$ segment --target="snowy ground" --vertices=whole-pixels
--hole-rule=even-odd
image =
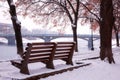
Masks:
[[[52,76],[42,79],[39,80],[119,80],[120,78],[119,73],[120,75],[120,70],[119,72],[120,66],[120,48],[115,48],[117,49],[113,49],[114,56],[116,63],[117,64],[110,64],[106,61],[101,61],[100,59],[94,60],[87,60],[84,62],[88,62],[92,63],[90,66],[84,67],[71,71],[70,71],[60,74],[53,76]],[[83,56],[79,55],[80,58],[79,59],[84,58],[89,55],[85,55]],[[90,54],[94,54],[96,53],[92,53]],[[96,52],[97,54],[97,51]],[[89,56],[90,58],[90,55]]]
[[[83,59],[92,57],[97,56],[99,56],[99,42],[97,41],[94,42],[94,46],[95,50],[94,51],[90,51],[87,47],[87,42],[85,41],[79,40],[79,52],[78,52],[74,54],[73,61],[74,63],[77,62],[92,63],[91,65],[84,67],[78,68],[80,69],[75,69],[72,71],[64,72],[66,73],[59,74],[45,78],[39,79],[42,80],[119,80],[120,78],[119,73],[120,75],[120,48],[115,46],[114,44],[115,44],[113,40],[113,50],[114,56],[116,63],[117,64],[110,64],[106,61],[101,61],[100,59],[92,60],[81,60]],[[4,51],[0,52],[0,62],[0,80],[11,80],[11,78],[15,78],[19,79],[35,75],[44,73],[45,72],[49,72],[54,70],[46,69],[44,64],[40,63],[30,64],[29,67],[31,75],[26,75],[19,73],[19,69],[18,69],[11,65],[9,61],[8,62],[5,60],[12,59],[16,59],[17,57],[16,53],[15,55],[16,49],[15,47],[9,47],[3,46],[1,47],[0,45],[0,49]],[[58,70],[64,68],[70,67],[71,66],[66,66],[63,61],[54,61],[54,63],[56,66],[55,70]],[[67,40],[65,39],[61,39],[65,41]],[[11,55],[7,55],[8,54],[13,54]],[[6,56],[8,57],[6,59],[5,55]],[[4,55],[2,54],[3,52],[4,54]],[[7,48],[7,52],[6,50]],[[76,65],[75,63],[74,65]]]

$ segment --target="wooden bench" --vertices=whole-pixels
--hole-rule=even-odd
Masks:
[[[70,64],[73,65],[72,58],[74,50],[75,44],[74,42],[56,42],[58,43],[50,42],[43,42],[39,43],[28,43],[26,49],[26,50],[23,55],[22,58],[24,59],[20,61],[13,60],[12,62],[11,60],[12,65],[13,65],[19,68],[21,73],[28,74],[30,74],[28,68],[28,63],[41,62],[45,63],[47,68],[54,69],[54,67],[53,60],[56,59],[60,59],[66,61],[66,64]]]

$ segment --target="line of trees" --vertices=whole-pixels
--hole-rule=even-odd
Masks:
[[[106,58],[108,59],[109,63],[115,63],[113,56],[112,49],[112,41],[111,43],[112,37],[112,32],[115,20],[113,13],[113,0],[19,0],[16,2],[17,10],[18,8],[18,13],[23,15],[24,16],[29,16],[39,22],[39,23],[44,22],[45,26],[50,22],[52,23],[57,27],[56,25],[61,23],[63,25],[70,24],[73,31],[73,39],[76,43],[77,44],[77,25],[79,20],[81,20],[81,24],[83,21],[84,23],[91,20],[92,18],[94,26],[92,27],[97,27],[99,24],[100,32],[100,56],[101,60],[104,60]],[[76,51],[78,51],[77,45],[76,46]],[[8,2],[11,1],[13,0],[8,0]],[[66,22],[69,21],[71,22]],[[18,27],[20,26],[15,26]],[[115,27],[114,29],[116,29]],[[19,29],[18,31],[20,31]]]

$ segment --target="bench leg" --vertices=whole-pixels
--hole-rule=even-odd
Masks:
[[[66,63],[67,65],[71,64],[69,65],[73,65],[73,64],[72,60],[67,60]]]
[[[30,74],[28,68],[28,66],[26,64],[24,67],[23,65],[20,69],[20,72],[24,74]]]
[[[73,65],[73,64],[72,60],[66,59],[61,59],[66,62],[67,65]]]
[[[26,74],[30,74],[28,69],[27,65],[23,65],[23,64],[12,61],[11,60],[12,65],[20,69],[20,73]]]
[[[16,67],[20,69],[21,68],[21,64],[13,61],[11,61],[11,64]]]
[[[46,65],[47,68],[54,69],[54,65],[53,62],[47,62]]]

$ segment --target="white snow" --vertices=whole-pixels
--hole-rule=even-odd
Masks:
[[[115,41],[113,41],[113,50],[115,61],[117,63],[113,64],[109,64],[106,59],[106,61],[101,61],[100,59],[90,60],[81,60],[83,59],[93,57],[99,56],[99,41],[95,41],[94,44],[95,49],[96,50],[92,51],[87,48],[87,42],[82,40],[79,40],[79,52],[75,52],[73,58],[74,65],[78,65],[74,63],[76,62],[91,63],[91,65],[83,67],[77,68],[79,69],[74,69],[73,71],[69,71],[59,74],[53,75],[55,76],[51,76],[44,78],[39,79],[42,80],[119,80],[120,78],[119,73],[120,75],[120,47],[116,47],[115,45]],[[43,63],[35,63],[29,64],[29,68],[30,72],[31,75],[27,75],[19,73],[19,69],[15,68],[17,67],[12,66],[10,62],[9,63],[9,59],[16,59],[18,57],[16,53],[16,48],[14,47],[0,46],[0,50],[2,50],[1,54],[0,55],[0,80],[10,80],[14,78],[15,79],[21,79],[25,78],[39,74],[50,72],[57,70],[63,69],[66,68],[71,67],[71,65],[65,65],[65,63],[64,62],[60,60],[56,60],[54,61],[55,67],[55,69],[47,69]],[[67,39],[58,39],[60,40],[67,41]],[[68,39],[68,41],[71,41],[71,39]],[[7,55],[7,54],[11,54],[12,55]],[[6,59],[7,56],[8,59]],[[54,41],[56,41],[55,39]],[[7,48],[7,52],[6,50]],[[5,55],[6,57],[4,57]],[[2,56],[2,60],[1,58]]]

